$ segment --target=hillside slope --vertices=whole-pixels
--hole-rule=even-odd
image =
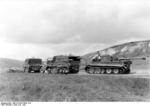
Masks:
[[[132,68],[135,69],[150,69],[150,40],[145,40],[147,41],[139,41],[126,43],[110,47],[103,50],[101,50],[99,51],[101,55],[107,55],[116,56],[120,58],[139,58],[144,57],[147,59],[145,60],[133,60]],[[87,61],[91,60],[91,58],[95,56],[96,54],[97,56],[97,50],[96,52],[90,53],[83,56],[84,59],[83,61],[82,59],[83,65],[85,61],[84,60],[88,60]]]
[[[21,61],[13,59],[4,58],[0,58],[0,69],[4,70],[10,68],[14,67],[21,68],[23,64],[23,61]]]
[[[110,55],[120,57],[130,57],[128,58],[133,57],[144,57],[142,56],[146,57],[150,56],[150,40],[146,40],[148,41],[141,41],[131,42],[127,43],[114,46],[107,48],[103,50],[100,50],[101,55]],[[92,52],[94,53],[89,53],[83,56],[85,58],[91,58],[97,54],[97,52]]]

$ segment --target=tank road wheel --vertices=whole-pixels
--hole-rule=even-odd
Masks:
[[[90,74],[94,74],[94,68],[90,68],[89,71]]]
[[[53,68],[52,70],[51,68],[51,73],[53,74],[57,74],[58,72],[57,73],[57,68]]]
[[[119,74],[119,69],[113,69],[113,73],[115,74]]]
[[[112,70],[110,69],[106,69],[106,73],[109,74],[113,73],[112,72]]]
[[[99,74],[100,73],[100,69],[98,68],[93,69],[95,70],[95,74]]]
[[[102,73],[101,72],[101,71],[98,67],[96,70],[97,75],[98,74]]]
[[[92,69],[94,70],[93,73],[93,74],[97,74],[97,72],[96,68]]]
[[[128,74],[130,74],[130,69],[127,69],[125,73]]]
[[[101,70],[102,71],[99,67],[97,73],[100,74],[101,74]]]
[[[101,69],[101,74],[104,74],[105,73],[105,69]]]
[[[97,74],[97,68],[94,68],[94,74]]]
[[[90,70],[90,68],[88,67],[86,67],[85,70],[88,74]]]
[[[126,69],[120,68],[119,71],[120,74],[125,74],[126,73],[125,70]]]

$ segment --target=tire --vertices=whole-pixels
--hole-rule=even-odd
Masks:
[[[119,69],[113,69],[113,73],[115,74],[119,74]]]
[[[29,73],[29,68],[26,67],[24,70],[25,73]]]

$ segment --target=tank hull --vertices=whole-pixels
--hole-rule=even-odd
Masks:
[[[115,58],[111,56],[102,56],[101,59],[95,59],[90,62],[92,63],[88,63],[85,68],[85,71],[90,74],[129,74],[130,72],[130,66],[132,62],[129,60],[120,60],[117,58]]]
[[[100,66],[96,65],[88,65],[85,67],[85,71],[90,74],[129,74],[130,73],[130,69],[127,68],[123,66],[115,66],[107,65],[109,66],[104,65]]]

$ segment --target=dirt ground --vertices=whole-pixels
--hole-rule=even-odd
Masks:
[[[150,79],[149,75],[143,75],[133,74],[135,73],[128,75],[93,75],[81,74],[81,73],[77,75],[55,75],[36,73],[0,73],[0,101],[150,101]]]

